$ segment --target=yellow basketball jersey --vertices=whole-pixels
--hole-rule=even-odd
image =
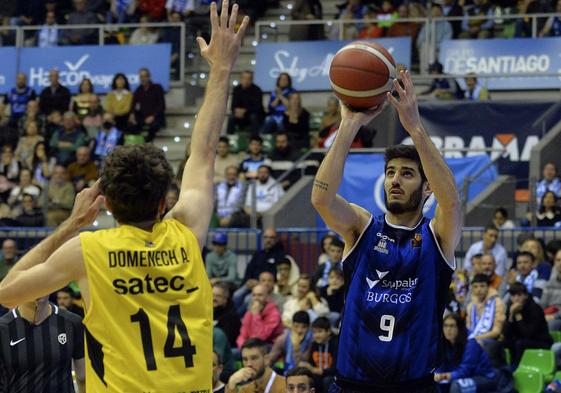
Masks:
[[[86,388],[88,392],[175,393],[212,392],[212,342],[213,316],[211,287],[206,273],[197,239],[191,231],[177,220],[169,219],[156,224],[151,233],[126,224],[114,229],[85,232],[80,235],[90,294],[90,304],[83,321],[86,328]]]

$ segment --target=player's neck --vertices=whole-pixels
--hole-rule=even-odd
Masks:
[[[18,311],[21,317],[26,320],[30,323],[38,325],[50,316],[52,312],[52,306],[48,303],[42,303],[36,306],[32,303],[28,303],[18,307]]]
[[[394,214],[388,211],[386,214],[386,221],[390,224],[394,226],[400,226],[409,228],[413,228],[418,224],[422,217],[422,212],[420,211],[407,212],[398,214]]]

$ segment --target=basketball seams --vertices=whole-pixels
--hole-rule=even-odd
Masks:
[[[368,45],[359,43],[354,43],[346,46],[339,50],[336,55],[345,51],[354,49],[357,50],[363,50],[375,56],[384,63],[387,68],[390,79],[395,79],[396,75],[396,68],[384,53],[377,49]]]

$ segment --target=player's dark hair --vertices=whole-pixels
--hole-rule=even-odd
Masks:
[[[247,339],[241,347],[241,353],[245,349],[259,348],[264,355],[268,352],[268,344],[264,341],[258,338],[254,337]]]
[[[535,257],[534,256],[531,252],[527,251],[522,251],[518,253],[516,257],[516,259],[517,261],[519,257],[524,256],[528,257],[533,262],[535,261]]]
[[[157,219],[160,204],[167,192],[172,182],[173,176],[173,171],[162,150],[150,144],[118,146],[106,157],[100,185],[101,191],[109,204],[113,215],[119,223],[133,224]]]
[[[117,82],[116,84],[117,79],[121,77],[122,78],[124,79],[124,89],[131,91],[130,90],[130,85],[128,79],[124,73],[118,73],[113,77],[112,84],[112,88],[114,91],[117,87]]]
[[[344,242],[337,237],[333,237],[333,238],[330,245],[333,246],[343,249],[344,249],[345,245]]]
[[[528,294],[528,290],[526,286],[523,284],[519,282],[516,282],[510,286],[508,290],[509,294],[512,295]]]
[[[331,325],[328,318],[326,317],[317,317],[312,324],[312,329],[321,329],[331,331]]]
[[[484,274],[476,274],[473,278],[471,282],[472,284],[479,283],[485,283],[488,287],[490,284],[490,279],[488,275]]]
[[[461,363],[467,342],[468,338],[468,334],[466,326],[463,320],[459,315],[455,313],[451,313],[444,317],[444,323],[449,319],[453,319],[456,323],[458,330],[458,335],[454,343],[451,342],[444,338],[444,355],[446,361],[442,362],[448,366],[456,366]]]
[[[411,160],[416,162],[418,166],[421,177],[423,182],[427,180],[426,176],[423,169],[419,154],[414,146],[401,144],[399,145],[393,145],[386,148],[384,158],[385,163],[384,170],[385,171],[389,162],[393,159],[399,158],[403,158]]]
[[[285,378],[287,382],[289,377],[301,376],[305,376],[308,377],[308,382],[310,386],[310,387],[314,387],[314,381],[313,383],[314,378],[312,373],[308,368],[304,367],[296,367],[291,369],[285,374]]]
[[[292,323],[300,323],[304,324],[308,326],[310,325],[310,319],[309,314],[305,311],[300,310],[302,311],[298,311],[293,315],[292,319]]]
[[[221,136],[219,139],[219,143],[221,142],[225,143],[229,145],[230,140],[229,139],[227,136]]]

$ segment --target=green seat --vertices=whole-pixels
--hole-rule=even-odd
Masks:
[[[131,134],[127,134],[129,135],[125,135],[124,140],[124,144],[127,145],[133,145],[146,143],[143,135]]]
[[[561,342],[561,331],[550,331],[550,335],[555,343],[560,342]]]
[[[553,379],[556,380],[560,380],[561,382],[561,371],[557,371],[554,375]]]
[[[515,387],[519,393],[542,393],[544,386],[544,379],[542,374],[538,371],[522,370],[517,369],[514,374],[514,379]]]
[[[236,133],[238,134],[228,135],[230,146],[230,151],[234,153],[236,153],[247,150],[249,143],[249,134],[243,133]]]
[[[274,134],[263,134],[261,136],[263,140],[263,150],[265,153],[269,153],[272,152],[274,146],[273,135]]]
[[[525,350],[517,370],[523,371],[527,370],[532,371],[537,371],[541,373],[547,383],[551,382],[556,369],[555,355],[551,350],[539,349],[528,349]]]
[[[511,359],[512,359],[510,350],[507,348],[505,348],[504,351],[504,353],[506,365],[511,365]]]

